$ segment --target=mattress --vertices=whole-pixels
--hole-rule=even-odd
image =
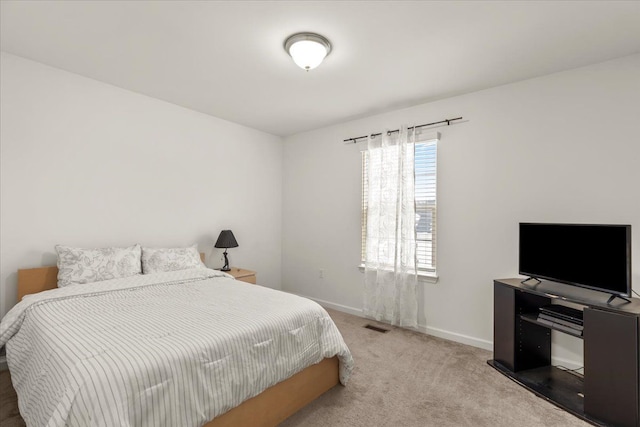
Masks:
[[[290,294],[234,280],[224,273],[207,269],[195,269],[139,276],[55,289],[27,296],[7,313],[0,324],[0,345],[6,345],[8,363],[18,398],[20,412],[29,426],[158,426],[162,425],[200,426],[254,396],[325,358],[338,356],[340,364],[340,382],[346,385],[353,367],[353,359],[337,328],[325,310],[313,301]]]

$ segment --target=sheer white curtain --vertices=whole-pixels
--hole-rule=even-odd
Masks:
[[[368,194],[365,269],[365,287],[364,314],[369,317],[395,325],[410,327],[417,327],[417,314],[416,235],[415,224],[416,218],[414,192],[414,152],[415,132],[404,127],[399,132],[390,134],[386,132],[376,137],[369,137],[367,150],[368,162]]]

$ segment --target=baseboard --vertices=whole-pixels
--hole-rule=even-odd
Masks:
[[[423,325],[419,325],[415,330],[422,333],[486,350],[493,351],[493,342],[491,341],[478,338],[429,326]],[[324,307],[349,314],[364,318],[363,314],[361,309],[356,308],[308,296],[295,293],[297,295],[314,301]],[[582,366],[579,362],[566,359],[553,357],[552,362],[553,365],[560,365],[570,369],[576,369]]]
[[[564,358],[552,357],[552,362],[550,363],[554,366],[559,366],[557,365],[570,369],[577,369],[583,367],[583,364],[580,363],[576,361],[569,360]],[[583,372],[578,372],[581,373]]]
[[[465,335],[423,325],[419,325],[418,328],[413,329],[417,331],[425,334],[476,347],[492,351],[493,349],[493,343],[489,341],[476,338]],[[365,318],[361,309],[356,308],[308,296],[295,293],[296,295],[313,300],[324,307]]]
[[[294,293],[296,295],[309,299],[318,303],[323,307],[350,314],[360,317],[364,317],[361,309],[359,309],[344,305],[331,302],[316,298]]]
[[[420,325],[415,329],[421,332],[433,336],[456,342],[487,350],[493,351],[493,342],[469,336],[424,325]]]

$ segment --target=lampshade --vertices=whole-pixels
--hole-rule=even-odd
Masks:
[[[324,37],[314,33],[298,33],[291,36],[285,41],[284,48],[298,66],[307,71],[316,67],[321,64],[324,59],[331,51],[331,43]]]
[[[217,248],[231,248],[239,246],[231,230],[222,230],[214,246]]]

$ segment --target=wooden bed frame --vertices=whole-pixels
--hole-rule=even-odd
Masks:
[[[234,427],[241,426],[264,427],[274,427],[318,397],[339,383],[339,363],[337,357],[325,359],[318,364],[310,366],[286,380],[271,387],[254,397],[207,423],[204,427]],[[21,300],[26,295],[56,288],[58,268],[53,266],[39,268],[23,269],[18,270],[18,299]],[[200,256],[204,260],[204,253]]]

